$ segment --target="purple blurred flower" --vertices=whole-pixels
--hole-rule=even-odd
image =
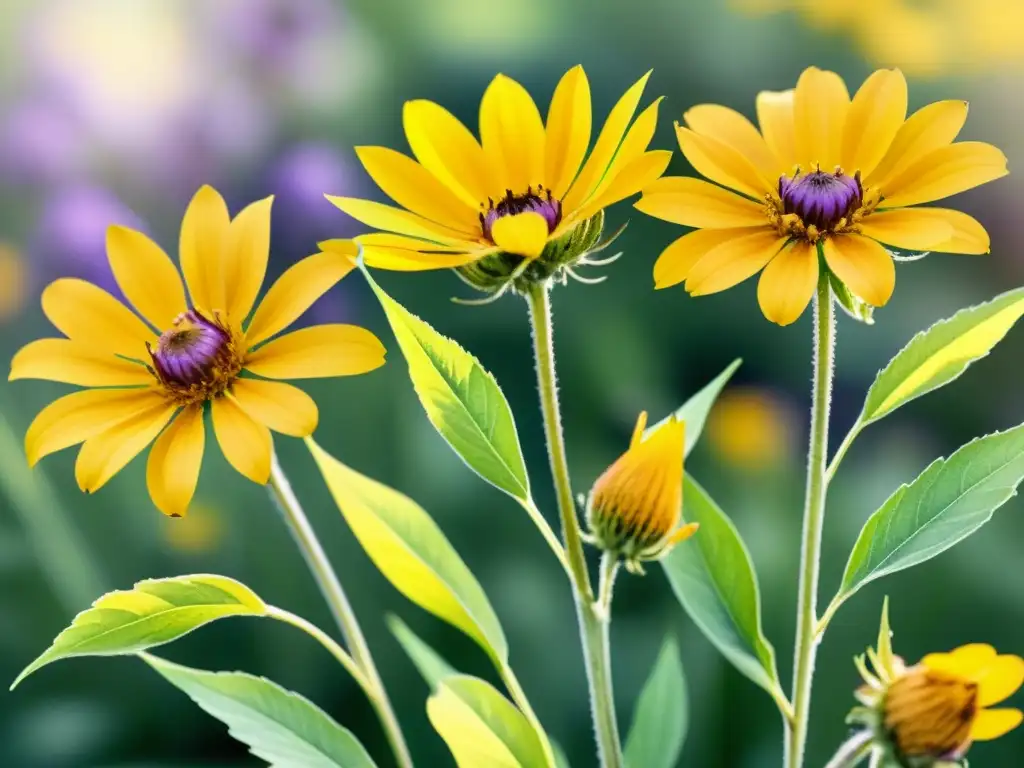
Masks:
[[[0,171],[7,183],[22,184],[46,184],[62,181],[82,170],[86,153],[80,130],[71,116],[58,104],[51,100],[38,99],[13,106],[6,117],[0,137]]]

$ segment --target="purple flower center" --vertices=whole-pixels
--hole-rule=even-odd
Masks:
[[[784,213],[797,215],[806,227],[813,226],[822,232],[833,231],[843,219],[847,220],[862,205],[863,193],[859,172],[854,178],[841,173],[826,173],[818,170],[808,174],[798,174],[793,178],[781,177],[779,181],[779,193],[783,203]]]
[[[155,370],[163,383],[185,387],[210,384],[211,380],[219,379],[219,370],[232,356],[230,333],[193,309],[179,315],[172,327],[161,335],[155,350],[150,350]]]
[[[493,242],[492,229],[495,222],[502,217],[528,212],[537,213],[544,217],[548,227],[549,234],[555,230],[562,218],[562,206],[561,201],[554,198],[549,190],[539,186],[535,193],[529,186],[526,193],[521,195],[514,195],[511,190],[506,190],[507,195],[496,203],[490,199],[488,210],[480,213],[480,220],[484,236]]]

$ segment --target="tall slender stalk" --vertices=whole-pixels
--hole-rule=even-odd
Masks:
[[[835,318],[828,273],[823,270],[819,279],[815,303],[814,374],[808,467],[803,526],[792,701],[795,715],[786,730],[785,761],[786,768],[800,768],[803,763],[807,734],[815,659],[819,639],[816,634],[817,616],[816,600],[819,576],[822,532],[827,486],[828,421],[833,379]]]
[[[608,619],[595,604],[574,501],[567,462],[559,408],[554,356],[549,286],[534,284],[526,296],[530,311],[539,391],[549,457],[571,577],[588,681],[589,692],[601,766],[605,768],[622,768],[623,760],[614,708],[608,639]]]
[[[401,730],[364,636],[343,588],[275,455],[272,460],[271,476],[268,488],[284,518],[295,541],[316,581],[341,632],[351,656],[362,673],[370,700],[378,715],[397,762],[400,768],[413,768],[413,763]]]

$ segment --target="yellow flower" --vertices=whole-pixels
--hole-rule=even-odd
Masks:
[[[631,572],[642,572],[641,561],[656,559],[667,553],[669,549],[693,535],[699,526],[694,523],[681,526],[684,446],[684,424],[673,417],[656,427],[644,438],[648,415],[644,412],[639,416],[628,450],[607,469],[594,484],[587,506],[587,519],[595,543],[602,549],[623,559]]]
[[[45,314],[66,338],[45,338],[24,346],[13,358],[9,379],[42,379],[89,387],[54,401],[35,418],[26,435],[25,450],[32,465],[48,454],[82,442],[74,470],[82,491],[95,492],[155,439],[147,464],[147,484],[156,507],[170,516],[184,515],[195,490],[204,449],[204,409],[209,402],[215,435],[228,462],[243,475],[260,484],[268,481],[272,452],[271,430],[295,436],[311,435],[319,419],[316,404],[302,390],[274,379],[340,376],[366,372],[384,364],[384,349],[379,340],[367,330],[350,325],[320,325],[277,336],[352,268],[358,248],[351,244],[348,253],[319,253],[292,265],[269,290],[246,325],[265,276],[269,253],[271,197],[252,204],[231,219],[224,201],[214,189],[204,185],[190,202],[181,226],[180,262],[185,284],[169,257],[144,234],[116,225],[107,230],[107,254],[115,279],[137,315],[99,287],[78,279],[59,279],[46,288],[41,299]]]
[[[360,199],[327,196],[337,207],[378,232],[355,238],[363,245],[366,264],[380,268],[409,271],[465,266],[489,257],[486,270],[463,271],[478,287],[490,277],[507,281],[529,264],[547,265],[547,278],[573,266],[598,240],[603,209],[637,192],[665,172],[671,152],[646,150],[657,124],[657,100],[632,121],[649,74],[637,81],[615,105],[589,154],[592,117],[589,82],[581,66],[570,69],[556,87],[545,122],[526,88],[505,75],[496,76],[484,93],[480,108],[480,141],[442,106],[426,100],[407,101],[403,114],[405,133],[415,159],[389,148],[370,146],[356,148],[361,162],[378,185],[400,208]]]
[[[783,404],[768,391],[752,387],[735,387],[727,390],[720,395],[709,415],[707,425],[708,440],[716,454],[732,465],[749,470],[756,470],[778,465],[789,456],[792,442],[792,419]]]
[[[843,80],[837,74],[809,67],[802,75],[794,91],[760,93],[756,99],[760,131],[741,114],[719,105],[700,105],[689,110],[677,130],[681,150],[697,171],[715,183],[695,178],[665,177],[646,186],[636,208],[653,216],[698,229],[676,240],[660,255],[653,272],[657,289],[684,282],[690,295],[704,295],[728,289],[762,270],[758,288],[759,303],[767,319],[785,326],[799,318],[816,290],[820,262],[857,297],[873,307],[886,304],[896,283],[893,259],[887,248],[976,254],[989,252],[989,235],[976,220],[958,210],[912,207],[947,197],[1006,175],[1006,157],[995,147],[981,142],[953,142],[967,118],[966,102],[944,101],[928,105],[907,118],[907,84],[899,70],[879,70],[870,76],[851,100]]]

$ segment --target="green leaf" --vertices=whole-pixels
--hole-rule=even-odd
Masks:
[[[440,334],[424,321],[409,312],[384,292],[364,268],[364,274],[380,301],[407,363],[414,387],[431,423],[467,465],[487,481],[517,499],[526,500],[530,497],[528,477],[512,413],[502,392],[492,375],[481,366],[477,359],[452,340]]]
[[[703,388],[687,400],[673,415],[677,420],[685,423],[685,455],[689,455],[696,444],[702,432],[709,414],[715,402],[729,380],[743,361],[739,358],[734,361],[714,379]],[[672,417],[668,417],[646,431],[644,435],[649,435]]]
[[[266,679],[239,672],[211,672],[189,668],[146,654],[141,654],[142,659],[172,684],[184,692],[204,711],[227,725],[231,736],[250,747],[251,753],[276,768],[375,768],[375,764],[354,735],[337,723],[310,701]]]
[[[943,320],[915,336],[877,376],[869,391],[860,420],[861,427],[879,419],[906,403],[959,377],[971,363],[986,356],[1014,325],[1024,312],[1024,288],[1018,288],[983,304],[962,310],[949,319]]]
[[[568,758],[563,748],[556,742],[552,741],[551,744],[553,754],[555,762],[555,768],[571,768]]]
[[[947,459],[937,459],[911,484],[901,486],[867,521],[851,553],[836,602],[843,601],[867,583],[888,574],[905,569],[935,557],[971,534],[991,519],[993,512],[1016,494],[1016,489],[1024,477],[1024,424],[1010,430],[980,438],[962,447]]]
[[[450,676],[459,674],[437,652],[410,629],[401,619],[394,615],[389,615],[386,619],[387,625],[432,690],[436,690],[443,679]]]
[[[670,635],[664,642],[650,674],[642,690],[635,709],[633,720],[625,746],[625,763],[632,768],[673,768],[677,763],[685,740],[688,724],[688,707],[685,676],[677,644]]]
[[[700,523],[700,529],[690,540],[673,549],[661,562],[678,600],[701,631],[740,672],[773,695],[778,694],[779,686],[773,647],[764,636],[761,623],[759,588],[750,556],[733,524],[696,481],[687,475],[684,481],[684,511],[687,521]]]
[[[507,643],[497,617],[480,585],[431,517],[410,498],[349,468],[325,452],[310,437],[307,443],[333,497],[357,539],[381,573],[406,597],[432,614],[460,629],[477,642],[501,665],[507,664],[508,654]]]
[[[458,675],[444,678],[437,691],[428,699],[427,712],[431,723],[447,744],[459,768],[540,768],[548,764],[541,741],[523,714],[491,685],[485,681],[469,676]]]
[[[78,614],[69,627],[60,633],[49,648],[26,668],[11,685],[12,689],[31,673],[56,660],[79,656],[106,656],[131,654],[172,641],[216,619],[242,615],[265,615],[267,607],[259,597],[243,584],[223,576],[207,575],[192,575],[165,579],[148,580],[137,583],[132,590],[111,592],[97,599],[91,608]]]

